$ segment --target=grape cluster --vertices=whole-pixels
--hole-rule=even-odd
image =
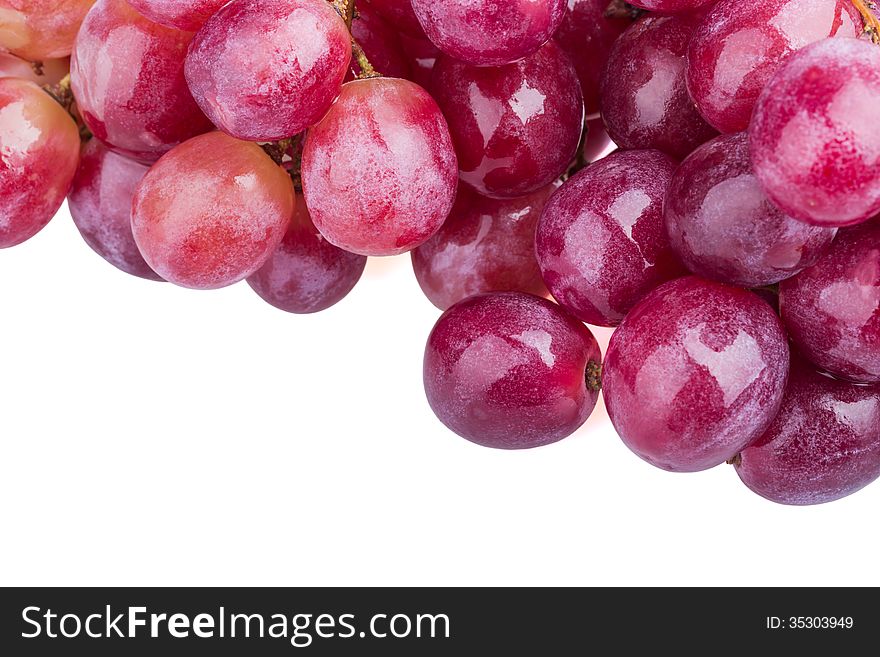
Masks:
[[[428,299],[444,312],[427,340],[423,384],[432,410],[449,429],[477,444],[502,449],[536,448],[569,437],[587,421],[601,394],[624,445],[662,470],[691,473],[731,462],[747,487],[769,500],[790,505],[822,504],[849,495],[880,477],[880,22],[870,0],[290,0],[0,0],[0,249],[19,245],[44,228],[65,200],[86,243],[115,267],[137,277],[209,290],[245,281],[268,303],[292,314],[317,313],[341,301],[358,283],[368,258],[411,253],[414,274]],[[604,358],[587,324],[616,328]]]

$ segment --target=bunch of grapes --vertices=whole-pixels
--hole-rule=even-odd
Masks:
[[[245,281],[267,302],[289,313],[315,313],[338,303],[356,286],[368,258],[411,253],[414,272],[427,297],[444,313],[429,336],[423,364],[428,403],[445,426],[470,441],[497,449],[535,448],[569,437],[585,423],[601,395],[622,441],[643,460],[668,471],[695,472],[730,462],[748,488],[779,504],[817,504],[845,497],[880,477],[880,21],[870,0],[274,0],[0,0],[0,249],[15,246],[38,234],[65,201],[87,244],[117,268],[135,276],[197,289],[214,289]],[[604,356],[588,325],[616,328]]]

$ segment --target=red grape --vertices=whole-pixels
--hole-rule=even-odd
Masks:
[[[780,64],[793,52],[811,43],[831,36],[856,37],[862,30],[862,20],[850,0],[720,0],[709,11],[695,32],[688,49],[687,81],[690,94],[705,119],[722,132],[738,132],[747,129],[757,98]]]
[[[295,197],[292,182],[287,172],[272,161],[257,144],[239,141],[218,131],[194,138],[172,150],[150,169],[136,190],[132,208],[132,226],[135,239],[147,263],[164,279],[179,285],[196,289],[215,289],[241,281],[256,272],[273,253],[283,238],[294,210]]]
[[[69,56],[80,25],[95,0],[0,0],[0,48],[29,61],[38,61]]]
[[[550,185],[530,195],[512,200],[494,200],[479,195],[464,186],[460,189],[451,214],[439,232],[412,253],[413,270],[424,293],[439,309],[444,310],[472,294],[496,291],[520,291],[542,296],[547,294],[535,256],[535,230],[543,208],[556,186]]]
[[[429,87],[434,67],[441,52],[431,42],[424,38],[411,37],[405,34],[400,34],[401,44],[409,62],[411,73],[408,79],[426,88]]]
[[[185,31],[196,31],[229,0],[127,0],[129,4],[149,19],[159,24]]]
[[[566,0],[508,0],[501,2],[490,0],[412,0],[412,6],[427,36],[441,51],[454,58],[470,64],[498,66],[511,63],[532,54],[548,41],[560,25],[565,12]]]
[[[604,13],[609,4],[609,0],[568,0],[568,6],[561,25],[554,38],[570,57],[576,69],[580,82],[588,116],[596,115],[599,111],[599,91],[600,79],[615,40],[623,33],[630,24],[630,19],[606,18]]]
[[[611,52],[601,84],[602,115],[612,140],[620,147],[626,149],[658,149],[681,160],[698,146],[718,133],[704,121],[694,106],[686,89],[685,70],[687,44],[700,17],[695,15],[663,16],[649,15],[640,19],[619,38]]]
[[[880,387],[854,385],[818,373],[795,357],[780,414],[766,433],[734,461],[740,478],[752,491],[774,502],[791,505],[811,505],[831,502],[855,493],[880,477]]]
[[[587,383],[598,369],[601,356],[597,341],[584,326],[548,300],[517,292],[475,295],[450,308],[438,321],[428,341],[424,363],[424,382],[428,400],[437,417],[452,431],[473,442],[489,447],[508,449],[534,448],[558,441],[574,433],[589,417],[598,399],[598,387]]]
[[[444,56],[437,61],[432,82],[432,92],[447,118],[459,158],[462,180],[484,195],[499,198],[512,198],[534,192],[557,179],[573,161],[580,141],[583,122],[583,103],[576,73],[565,53],[552,40],[536,53],[516,63],[497,68],[471,66]]]
[[[326,0],[233,0],[210,18],[193,39],[186,60],[186,78],[199,106],[217,126],[234,137],[254,141],[273,141],[292,137],[318,122],[338,95],[351,59],[350,35],[345,23]]]
[[[394,255],[409,251],[423,243],[438,230],[448,215],[454,201],[457,183],[457,163],[447,125],[436,103],[421,87],[409,81],[389,78],[371,78],[344,84],[340,97],[320,123],[308,132],[302,159],[303,191],[314,223],[330,242],[348,251],[371,256]]]
[[[840,227],[864,222],[880,212],[880,81],[880,49],[868,42],[851,39],[827,39],[804,48],[787,60],[764,90],[757,104],[749,132],[754,170],[768,195],[779,207],[795,218],[817,225]]]
[[[134,276],[157,281],[163,280],[146,263],[136,244],[132,233],[131,216],[132,200],[136,189],[148,170],[147,166],[112,152],[98,140],[91,140],[83,149],[81,160],[68,197],[69,210],[73,220],[87,244],[99,255],[117,268]]]
[[[346,297],[360,280],[368,258],[344,251],[326,241],[314,225],[302,197],[297,199],[294,215],[286,234],[277,249],[262,267],[248,279],[248,283],[255,292],[268,303],[287,312],[299,314],[309,314],[326,310]]]
[[[65,58],[47,60],[40,63],[39,67],[12,54],[0,52],[0,78],[13,77],[29,80],[41,86],[47,85],[51,86],[56,84],[69,74],[69,59]]]
[[[366,4],[373,8],[387,21],[397,29],[409,36],[424,38],[424,33],[412,6],[411,0],[365,0]],[[362,8],[358,6],[359,11]]]
[[[817,262],[833,241],[837,230],[808,225],[786,215],[770,202],[752,172],[747,133],[721,136],[697,149],[677,170],[666,197],[665,216],[671,242],[678,255],[691,271],[702,276],[745,287],[760,287],[770,285],[790,277]]]
[[[842,230],[832,247],[818,263],[780,286],[780,301],[783,317],[793,341],[805,356],[819,366],[837,376],[859,382],[880,383],[880,220],[855,228]]]
[[[689,11],[708,4],[715,0],[628,0],[629,4],[651,11],[661,13],[675,13]]]
[[[546,284],[558,302],[579,319],[593,325],[616,326],[642,297],[661,284],[686,273],[670,246],[663,219],[663,201],[677,164],[668,156],[657,151],[618,151],[586,168],[567,181],[548,203],[538,226],[536,244],[538,259]]]
[[[373,67],[384,76],[399,78],[411,78],[411,71],[407,56],[404,51],[399,35],[375,11],[370,4],[358,5],[357,14],[353,20],[351,31],[353,36],[362,48]],[[354,80],[354,76],[350,70],[346,77],[346,81]]]
[[[688,277],[669,282],[653,292],[635,307],[611,338],[603,372],[603,391],[610,418],[625,444],[645,461],[668,471],[690,472],[708,469],[729,460],[766,432],[781,406],[789,365],[789,352],[786,336],[779,319],[768,304],[751,292],[694,277]]]
[[[147,161],[154,161],[177,144],[211,129],[211,124],[198,108],[187,87],[183,72],[183,55],[191,39],[191,34],[160,26],[143,17],[122,0],[98,0],[85,19],[76,42],[71,65],[72,87],[82,117],[93,134],[121,154]]]
[[[613,145],[612,141],[605,128],[603,121],[600,119],[587,120],[587,134],[582,146],[582,157],[584,162],[591,163],[607,155],[609,150]]]
[[[76,124],[61,106],[33,82],[14,78],[0,79],[0,248],[12,247],[30,239],[46,226],[62,204],[75,174],[79,158],[80,138]]]

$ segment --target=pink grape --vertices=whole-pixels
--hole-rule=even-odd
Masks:
[[[84,18],[95,0],[0,0],[0,48],[26,60],[35,61],[66,57],[70,55],[77,32]]]
[[[80,164],[68,196],[68,206],[73,220],[85,241],[97,254],[119,269],[134,276],[156,281],[162,280],[147,264],[140,252],[134,239],[131,222],[132,201],[136,189],[150,167],[112,152],[98,140],[92,139],[83,148]]]
[[[830,246],[837,230],[808,225],[784,214],[765,195],[751,168],[747,133],[721,136],[697,149],[677,170],[666,197],[665,219],[673,247],[690,271],[705,277],[745,287],[764,287],[791,277],[817,262]]]
[[[667,283],[648,295],[634,308],[611,338],[603,371],[603,393],[610,418],[625,444],[645,461],[668,471],[691,472],[708,469],[728,461],[766,432],[781,406],[789,365],[789,351],[786,336],[778,317],[769,305],[751,292],[696,277],[686,277]]]
[[[598,386],[587,384],[598,370],[601,356],[596,340],[586,328],[548,300],[517,292],[508,292],[473,296],[450,308],[438,321],[429,338],[424,358],[424,382],[428,400],[435,414],[452,431],[477,444],[500,449],[528,449],[554,443],[574,433],[587,419],[598,401]]]
[[[456,59],[469,64],[498,66],[514,62],[532,54],[548,41],[561,24],[566,8],[566,0],[508,0],[501,2],[490,0],[412,0],[413,9],[428,38],[443,52]]]
[[[426,88],[430,86],[433,70],[437,60],[441,53],[431,42],[424,38],[411,37],[405,34],[399,34],[403,50],[409,60],[410,75],[408,79]]]
[[[880,387],[855,385],[820,374],[798,358],[793,358],[791,373],[780,413],[767,432],[735,460],[737,473],[745,485],[759,495],[777,503],[802,506],[827,503],[852,495],[880,477]]]
[[[9,53],[0,52],[0,78],[13,77],[32,81],[40,86],[46,85],[50,86],[55,85],[68,75],[70,68],[69,59],[65,58],[47,60],[40,63],[39,70],[31,63]]]
[[[880,219],[855,228],[842,230],[831,248],[816,265],[780,285],[780,299],[782,315],[794,343],[809,360],[838,377],[865,383],[880,383]]]
[[[330,244],[315,228],[303,199],[298,196],[292,221],[280,245],[262,267],[247,279],[249,286],[266,302],[284,311],[297,314],[310,314],[325,310],[336,304],[349,294],[361,278],[368,258],[344,251]]]
[[[386,23],[370,4],[358,5],[357,14],[352,23],[352,35],[363,49],[368,59],[376,71],[387,77],[404,78],[409,79],[411,75],[411,69],[399,36],[391,26]],[[354,79],[353,73],[349,71],[346,77],[346,82]]]
[[[701,118],[686,89],[685,69],[687,44],[700,17],[688,14],[672,16],[649,15],[640,19],[619,38],[612,49],[601,84],[602,115],[612,140],[620,147],[626,149],[658,149],[681,160],[718,133]]]
[[[624,32],[631,23],[629,19],[607,18],[603,15],[609,4],[609,0],[568,0],[566,13],[554,39],[570,57],[578,74],[588,116],[598,115],[599,109],[599,91],[600,79],[615,40]]]
[[[151,20],[162,25],[185,31],[196,31],[215,13],[230,0],[127,0],[132,7]]]
[[[583,104],[576,72],[564,52],[552,40],[536,53],[516,63],[496,68],[471,66],[444,56],[436,63],[431,89],[449,123],[459,160],[461,179],[482,194],[497,198],[513,198],[534,192],[557,179],[571,165],[579,145],[583,123]]]
[[[345,23],[326,0],[233,0],[210,18],[193,39],[186,60],[186,79],[198,104],[215,125],[234,137],[254,141],[275,141],[296,135],[321,120],[338,94],[351,60],[350,35]]]
[[[457,163],[447,125],[436,103],[421,87],[409,81],[389,78],[371,78],[344,84],[340,97],[320,123],[308,132],[302,159],[302,178],[304,195],[315,225],[330,242],[350,252],[371,256],[395,255],[409,251],[425,242],[439,229],[451,210],[457,186]]]
[[[827,39],[804,48],[787,60],[764,90],[757,104],[749,132],[754,170],[768,195],[779,207],[795,218],[817,225],[839,227],[861,223],[880,213],[880,126],[877,110],[880,105],[880,49],[869,42],[850,39]]]
[[[443,310],[474,294],[497,291],[518,291],[543,296],[548,294],[536,260],[534,247],[536,226],[546,202],[557,186],[550,185],[530,195],[512,200],[497,200],[483,197],[463,186],[460,190],[451,214],[438,233],[412,253],[413,268],[422,290],[432,303]]]
[[[46,226],[60,207],[69,189],[79,161],[80,138],[76,124],[63,108],[33,82],[14,78],[0,79],[0,197],[0,249],[15,246],[31,238]]]
[[[146,261],[162,278],[181,286],[197,289],[213,289],[227,286],[253,275],[275,251],[285,234],[294,210],[295,199],[292,181],[287,172],[272,161],[257,144],[239,141],[218,131],[191,139],[170,152],[152,167],[136,189],[132,207],[132,226],[135,240]]]
[[[424,33],[412,5],[411,0],[364,0],[364,4],[372,8],[388,22],[403,33],[411,37],[424,38]],[[358,10],[362,10],[361,3],[358,3]]]
[[[629,0],[629,4],[654,12],[671,14],[674,13],[690,11],[714,2],[716,0]]]
[[[850,0],[720,0],[708,12],[695,32],[688,48],[687,78],[689,91],[699,110],[706,120],[721,132],[740,132],[747,128],[758,96],[781,63],[793,52],[811,43],[830,36],[855,37],[862,31],[862,19]]]
[[[671,249],[663,220],[663,201],[677,164],[672,158],[657,151],[618,151],[591,165],[574,176],[552,197],[545,208],[537,230],[536,251],[545,282],[556,300],[573,315],[587,323],[603,326],[616,326],[639,300],[660,284],[687,273]]]
[[[83,120],[94,135],[120,154],[151,162],[183,141],[212,129],[211,124],[198,108],[187,87],[183,72],[183,56],[193,35],[154,24],[143,17],[122,0],[98,0],[85,19],[77,39],[71,63],[72,88]]]

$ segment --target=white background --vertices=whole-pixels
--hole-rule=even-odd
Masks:
[[[0,583],[15,585],[880,585],[880,483],[847,500],[817,508],[786,508],[762,500],[744,488],[728,466],[693,476],[657,471],[630,453],[615,435],[602,409],[573,438],[530,452],[500,452],[477,447],[448,432],[432,415],[422,391],[421,364],[424,342],[439,314],[420,292],[406,257],[372,261],[362,282],[350,297],[322,315],[290,316],[263,303],[245,284],[217,292],[195,292],[131,278],[106,264],[83,243],[64,208],[46,230],[23,246],[0,252],[2,471],[0,478]]]

